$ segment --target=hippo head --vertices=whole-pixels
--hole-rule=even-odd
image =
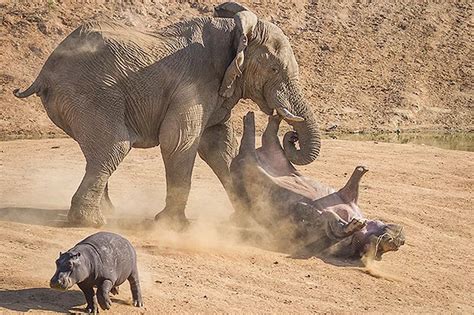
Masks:
[[[402,226],[395,224],[386,224],[377,220],[370,220],[367,224],[363,237],[357,235],[353,236],[362,243],[361,245],[360,256],[371,256],[377,260],[381,260],[383,254],[392,251],[397,251],[405,242],[405,237]]]
[[[69,251],[65,253],[60,253],[59,257],[56,261],[56,271],[50,281],[50,287],[55,289],[64,290],[68,290],[75,284],[83,281],[86,277],[84,270],[84,266],[81,260],[81,255],[79,252],[75,253]]]

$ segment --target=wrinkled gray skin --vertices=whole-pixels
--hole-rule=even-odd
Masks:
[[[267,127],[262,137],[262,147],[255,149],[255,126],[253,113],[248,113],[244,118],[244,131],[239,152],[231,164],[231,175],[241,208],[247,209],[246,215],[270,231],[279,238],[320,253],[349,258],[360,258],[367,253],[380,260],[383,253],[396,250],[405,243],[402,227],[394,224],[386,224],[377,220],[366,220],[357,204],[360,178],[369,170],[363,166],[358,166],[345,186],[337,191],[318,182],[304,176],[293,167],[282,149],[277,133],[281,119],[277,116],[270,117]],[[286,134],[286,141],[297,141],[297,134]]]
[[[150,148],[160,145],[165,166],[167,187],[166,206],[155,218],[186,225],[185,208],[190,189],[192,171],[197,152],[216,174],[232,200],[233,197],[229,170],[230,162],[237,152],[237,143],[229,120],[231,110],[241,98],[252,99],[268,116],[277,111],[299,134],[300,150],[291,142],[285,142],[285,154],[294,164],[309,164],[319,155],[320,141],[315,118],[304,98],[298,83],[298,66],[288,39],[276,25],[259,19],[251,12],[236,3],[225,3],[215,8],[215,17],[206,17],[178,23],[152,33],[145,33],[110,22],[92,22],[82,25],[69,35],[51,54],[33,84],[25,92],[13,91],[19,99],[36,93],[40,97],[48,115],[55,124],[78,142],[87,162],[86,173],[72,200],[68,217],[71,222],[83,225],[101,226],[106,222],[102,212],[112,211],[113,207],[108,196],[107,185],[110,176],[132,148]]]
[[[106,232],[99,232],[88,237],[66,252],[61,254],[56,261],[57,270],[50,281],[50,287],[55,289],[66,290],[77,284],[84,294],[87,302],[87,311],[90,313],[98,313],[98,303],[102,309],[110,309],[111,305],[109,293],[118,294],[118,287],[127,280],[129,281],[133,299],[133,305],[137,307],[143,306],[138,274],[136,256],[135,250],[129,241],[117,234]],[[98,288],[96,295],[94,287]]]

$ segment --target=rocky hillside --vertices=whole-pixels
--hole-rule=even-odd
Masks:
[[[305,93],[313,105],[323,129],[331,127],[344,131],[366,130],[370,131],[402,129],[473,130],[473,71],[472,4],[467,1],[399,1],[395,4],[389,1],[377,1],[369,3],[365,1],[311,1],[293,2],[261,1],[257,4],[241,0],[261,18],[271,21],[283,29],[291,41],[299,64]],[[0,130],[0,138],[47,136],[62,135],[61,131],[49,121],[38,98],[33,97],[23,100],[15,99],[10,91],[17,87],[25,88],[33,81],[47,57],[61,40],[82,22],[94,18],[108,18],[144,29],[154,29],[185,19],[203,15],[211,15],[213,7],[219,1],[161,1],[157,0],[101,1],[71,1],[59,0],[17,1],[0,1]],[[255,106],[246,100],[234,110],[240,114]],[[258,120],[263,124],[263,114]]]

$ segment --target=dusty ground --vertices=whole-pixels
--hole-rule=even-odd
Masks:
[[[195,220],[189,232],[180,235],[164,230],[144,230],[141,225],[143,219],[151,217],[164,206],[164,171],[158,150],[133,150],[111,179],[111,197],[119,210],[105,228],[126,235],[137,248],[146,313],[191,312],[273,312],[298,313],[309,312],[474,313],[473,228],[474,153],[451,151],[424,146],[330,140],[323,142],[322,156],[313,164],[301,169],[307,174],[339,188],[357,164],[366,163],[371,170],[363,180],[360,202],[367,216],[401,224],[406,227],[407,243],[399,252],[386,254],[383,261],[367,269],[348,262],[325,262],[316,258],[298,259],[248,240],[226,223],[231,207],[217,179],[202,161],[197,161],[187,215]],[[472,21],[472,3],[465,1],[415,1],[402,4],[388,1],[371,2],[337,1],[259,2],[241,1],[260,16],[277,24],[289,37],[299,63],[304,90],[324,128],[338,125],[337,130],[392,131],[396,129],[473,130],[472,62],[473,58]],[[64,227],[65,214],[71,198],[82,177],[85,164],[77,145],[70,139],[0,142],[0,312],[30,311],[77,312],[84,308],[84,299],[78,289],[63,293],[47,289],[57,255],[96,230]],[[29,86],[56,45],[82,22],[92,18],[109,18],[143,29],[152,29],[198,15],[210,15],[213,5],[222,1],[132,1],[85,1],[53,0],[45,1],[0,1],[0,139],[20,137],[54,137],[64,135],[48,119],[38,99],[16,100],[10,92],[15,88]],[[129,313],[135,310],[129,305],[131,296],[125,284],[113,305],[112,312]],[[236,109],[236,117],[255,105],[243,101]],[[261,128],[266,119],[257,112],[257,123]]]
[[[474,130],[473,100],[473,78],[474,43],[472,32],[472,1],[253,1],[241,0],[259,16],[278,25],[288,36],[299,64],[304,92],[314,109],[323,129],[336,126],[338,130],[386,131],[420,129],[445,130]],[[156,29],[184,19],[212,14],[213,6],[223,0],[195,1],[156,1],[146,0],[134,1],[18,0],[0,0],[0,106],[0,139],[23,137],[50,137],[62,134],[48,119],[37,96],[18,101],[11,93],[14,88],[26,88],[31,84],[52,51],[72,30],[85,21],[92,19],[112,19],[143,30]],[[242,113],[254,105],[247,101],[237,107],[235,111]]]
[[[392,144],[330,140],[323,142],[322,157],[302,171],[336,187],[342,186],[356,164],[365,163],[371,170],[365,177],[361,188],[360,203],[367,216],[405,225],[407,243],[397,252],[388,254],[370,270],[380,278],[369,275],[365,269],[346,262],[325,262],[317,258],[299,259],[241,240],[237,232],[223,223],[231,211],[229,203],[216,178],[202,161],[197,161],[187,216],[195,219],[192,230],[181,236],[162,230],[141,230],[139,223],[143,218],[151,218],[164,204],[164,175],[159,149],[133,150],[111,179],[111,197],[118,208],[118,213],[104,229],[119,232],[128,237],[137,249],[146,307],[139,311],[148,313],[191,312],[260,312],[306,313],[311,312],[339,313],[343,312],[474,313],[473,268],[473,194],[474,154],[407,144]],[[48,289],[48,282],[55,269],[54,261],[59,252],[71,247],[84,237],[98,230],[93,229],[61,227],[71,197],[81,179],[84,165],[78,146],[70,139],[22,140],[0,143],[0,313],[11,311],[50,311],[55,312],[80,311],[84,306],[83,297],[77,289],[63,293]],[[129,313],[135,310],[129,304],[132,297],[125,284],[113,305],[113,312]]]

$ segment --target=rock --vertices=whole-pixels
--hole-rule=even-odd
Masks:
[[[329,132],[330,131],[334,131],[336,128],[337,130],[338,124],[334,123],[331,123],[327,126],[329,127],[326,127],[325,131]]]

